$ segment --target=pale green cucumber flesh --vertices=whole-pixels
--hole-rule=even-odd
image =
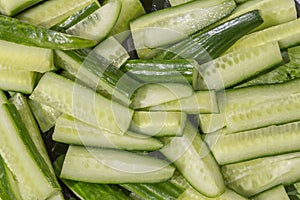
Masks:
[[[96,54],[101,56],[110,62],[111,62],[112,65],[118,68],[122,65],[129,59],[129,55],[125,48],[112,36],[110,36],[104,40],[95,47],[94,46],[93,50]]]
[[[177,7],[164,9],[138,18],[130,23],[134,44],[140,58],[147,58],[147,52],[149,49],[144,48],[154,48],[176,42],[201,29],[213,23],[229,14],[235,7],[235,2],[230,0],[211,0],[209,1],[194,1]]]
[[[3,70],[7,69],[12,70],[20,70],[35,71],[43,73],[44,72],[49,71],[54,69],[53,60],[53,53],[51,49],[49,49],[27,46],[23,45],[5,41],[0,39],[0,69]],[[17,55],[18,59],[15,59]]]
[[[25,22],[35,25],[42,26],[46,28],[49,28],[55,25],[63,20],[67,17],[73,14],[82,9],[88,5],[97,1],[93,0],[52,0],[50,1],[46,1],[38,5],[23,12],[16,16],[19,20],[20,19]]]
[[[121,10],[122,4],[123,3],[119,0],[109,0],[108,2],[91,14],[73,26],[67,29],[66,32],[72,35],[75,35],[84,38],[97,41],[99,42],[106,38],[112,29],[118,18]]]
[[[47,105],[67,114],[96,127],[113,133],[122,134],[128,129],[133,114],[132,110],[100,95],[91,90],[61,76],[50,72],[49,72],[44,75],[31,95],[30,98],[36,101]]]
[[[290,200],[290,199],[283,185],[278,185],[280,186],[277,186],[261,193],[252,197],[251,199],[255,200],[259,200],[274,199],[286,200]]]
[[[230,134],[222,133],[222,129],[216,133],[211,133],[206,136],[205,140],[212,150],[214,156],[219,164],[222,165],[248,160],[260,157],[274,155],[291,152],[298,151],[300,150],[299,146],[300,130],[300,123],[298,122],[291,123],[275,126],[271,126],[247,131]]]
[[[162,112],[136,111],[133,116],[133,117],[130,128],[132,130],[139,133],[151,136],[159,137],[168,136],[180,136],[183,134],[183,130],[187,119],[187,115],[183,112]]]
[[[144,108],[154,106],[171,101],[182,98],[190,96],[193,94],[193,91],[189,84],[164,83],[160,83],[162,84],[156,83],[158,84],[146,84],[139,88],[136,92],[134,98],[132,102],[132,107],[136,109],[140,108]]]
[[[205,197],[207,196],[203,195],[192,188],[189,188],[185,190],[183,194],[179,196],[178,200],[213,200],[211,199],[218,200],[248,200],[244,197],[243,197],[235,192],[229,189],[226,189],[226,191],[224,193],[217,197],[213,198]]]
[[[8,100],[4,92],[0,90],[0,104],[7,103],[8,103]]]
[[[193,0],[169,0],[170,3],[172,7],[186,3],[191,1]]]
[[[15,107],[11,104],[4,104],[0,106],[0,108],[2,117],[0,129],[1,133],[1,154],[10,169],[16,178],[21,194],[23,199],[45,199],[50,196],[56,191],[60,190],[60,186],[57,182],[56,178],[51,172],[36,148],[34,144],[29,136],[27,131]]]
[[[272,43],[268,43],[258,47],[249,49],[239,52],[234,52],[227,54],[212,61],[201,65],[196,68],[195,73],[199,73],[199,77],[196,81],[195,79],[194,88],[197,84],[197,88],[208,89],[212,89],[219,90],[233,86],[274,66],[282,61],[281,53],[277,41]]]
[[[18,70],[0,70],[0,88],[3,90],[20,92],[26,94],[30,94],[33,90],[36,80],[36,76],[38,75],[34,72]]]
[[[152,107],[149,108],[149,110],[154,111],[180,111],[185,112],[189,114],[210,113],[218,113],[219,111],[216,95],[215,91],[196,91],[194,94],[188,97],[180,98],[180,99],[168,102]]]
[[[273,156],[260,158],[234,164],[222,166],[222,170],[227,186],[237,192],[246,197],[252,196],[269,189],[277,185],[281,184],[285,185],[289,185],[299,180],[300,176],[299,168],[300,160],[300,156],[299,152],[295,152],[297,153],[292,153]]]
[[[216,197],[222,194],[225,190],[225,184],[221,173],[219,167],[217,163],[210,152],[206,144],[202,140],[197,130],[190,123],[186,123],[186,126],[182,137],[167,138],[163,141],[167,144],[160,150],[165,157],[175,165],[177,169],[193,187],[199,192],[206,196],[211,197]]]
[[[11,16],[16,14],[44,0],[15,0],[13,1],[1,1],[0,4],[0,12],[5,15]]]
[[[166,162],[155,158],[134,153],[116,150],[93,148],[87,148],[76,146],[70,146],[66,155],[60,176],[62,178],[93,183],[151,183],[160,182],[168,179],[173,175],[175,168]]]
[[[70,144],[89,146],[108,148],[122,149],[131,150],[148,150],[148,151],[160,149],[163,145],[159,140],[152,138],[148,137],[144,137],[137,134],[129,133],[128,132],[123,135],[118,135],[109,133],[105,131],[92,127],[69,116],[63,114],[57,119],[55,128],[52,137],[54,141]]]

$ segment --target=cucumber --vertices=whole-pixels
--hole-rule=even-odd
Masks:
[[[254,48],[253,48],[238,52],[233,52],[220,57],[210,62],[201,65],[196,68],[193,84],[194,89],[202,89],[219,90],[233,86],[251,77],[256,75],[261,72],[271,68],[275,65],[280,63],[283,59],[277,42],[273,42]]]
[[[251,0],[237,6],[237,8],[233,11],[231,15],[219,22],[218,23],[229,20],[244,13],[248,12],[252,10],[259,10],[264,22],[260,26],[255,29],[255,31],[264,29],[265,28],[288,22],[289,21],[295,20],[297,17],[297,13],[295,3],[293,0]]]
[[[189,114],[210,113],[218,113],[219,111],[217,99],[215,91],[195,91],[193,95],[168,102],[155,106],[149,108],[149,110],[154,111],[180,111],[185,112]]]
[[[42,132],[44,133],[51,129],[55,124],[57,119],[62,113],[56,110],[56,109],[32,100],[30,99],[28,99],[28,103],[33,114]]]
[[[182,136],[185,125],[187,119],[187,115],[185,113],[181,112],[162,112],[136,111],[133,116],[133,117],[130,128],[132,130],[139,133],[151,136],[159,137],[176,136]]]
[[[53,51],[50,49],[41,48],[23,45],[5,41],[0,39],[0,70],[20,70],[35,71],[43,73],[47,71],[50,71],[54,69],[53,58]],[[18,59],[14,58],[18,57]]]
[[[118,68],[126,62],[130,57],[127,51],[114,37],[110,36],[104,40],[95,47],[93,49],[94,52],[107,60],[114,66]]]
[[[21,93],[17,93],[9,99],[11,103],[13,103],[17,110],[20,116],[22,121],[23,121],[25,126],[28,131],[28,133],[34,144],[36,148],[44,160],[47,164],[49,169],[53,174],[54,176],[54,173],[50,159],[47,151],[42,137],[39,129],[33,115],[27,102],[27,98],[23,95]]]
[[[119,184],[123,187],[131,192],[137,197],[144,200],[167,200],[165,199],[172,200],[176,200],[180,195],[183,191],[183,189],[173,184],[169,181],[164,182],[152,184],[143,183],[129,184]]]
[[[82,182],[74,181],[65,179],[61,179],[61,180],[75,195],[81,199],[96,200],[130,200],[130,198],[122,191],[117,186],[113,185],[101,184],[97,184]],[[55,160],[53,164],[55,170],[58,175],[60,174],[63,163],[65,156],[66,155],[61,155]]]
[[[260,158],[239,163],[222,166],[222,170],[227,186],[231,188],[240,194],[246,197],[252,196],[269,189],[273,187],[281,184],[285,185],[289,185],[299,180],[300,176],[299,170],[300,156],[299,151],[294,153],[285,154],[273,156]]]
[[[129,77],[116,67],[112,65],[111,61],[104,58],[98,55],[97,56],[97,52],[84,53],[75,51],[55,51],[56,55],[56,61],[57,65],[61,67],[71,74],[72,76],[76,77],[76,81],[85,83],[87,86],[105,96],[126,105],[130,104],[133,94],[135,90],[140,84],[136,81]]]
[[[252,30],[262,24],[263,21],[258,10],[254,10],[243,14],[223,23],[210,26],[192,35],[188,38],[167,47],[160,53],[154,58],[159,59],[168,59],[189,58],[197,60],[199,64],[209,61],[218,57],[222,54],[232,45],[239,39]]]
[[[31,99],[49,106],[94,126],[113,133],[122,134],[126,131],[129,126],[133,114],[132,110],[110,100],[98,94],[93,91],[78,84],[61,76],[48,71],[39,82],[30,97]]]
[[[235,2],[232,0],[206,0],[202,1],[195,1],[175,7],[168,8],[151,13],[138,18],[131,22],[130,26],[135,47],[140,58],[146,58],[152,55],[146,55],[149,53],[149,49],[143,49],[146,48],[156,48],[176,42],[192,34],[226,16],[235,8]]]
[[[75,13],[69,16],[65,19],[53,26],[51,29],[56,31],[63,32],[69,28],[85,18],[95,11],[100,8],[100,3],[99,5],[98,1],[95,1],[93,2]]]
[[[6,164],[1,156],[0,157],[0,169],[1,173],[0,184],[0,199],[7,200],[22,200],[21,195],[19,190],[18,185],[16,181],[14,176]]]
[[[217,163],[210,152],[206,144],[202,140],[200,135],[197,130],[190,123],[186,123],[185,129],[182,137],[168,138],[164,139],[165,145],[160,151],[165,157],[175,165],[177,169],[185,178],[197,191],[206,196],[213,198],[218,196],[222,194],[225,190],[225,184],[221,173],[219,167]]]
[[[281,24],[267,28],[257,32],[247,35],[243,37],[232,46],[227,52],[238,51],[251,47],[255,47],[270,42],[277,41],[281,49],[285,49],[299,44],[300,36],[300,32],[298,28],[297,28],[300,24],[300,19],[296,19],[296,20],[291,21]]]
[[[277,186],[261,193],[252,197],[251,199],[254,200],[264,200],[275,199],[286,200],[290,200],[290,199],[283,185],[278,185],[280,186]]]
[[[148,151],[160,149],[164,145],[158,140],[153,138],[140,136],[140,135],[128,132],[121,136],[119,135],[109,133],[90,126],[71,117],[63,114],[56,120],[56,123],[52,138],[55,141],[70,144],[89,146],[99,147],[106,148],[111,148],[131,150],[148,150]]]
[[[152,183],[161,182],[168,179],[173,175],[175,168],[166,162],[153,157],[149,157],[144,155],[123,151],[97,148],[88,148],[76,146],[70,146],[65,158],[60,176],[62,178],[93,183],[109,183],[113,184],[128,183]]]
[[[210,147],[214,156],[219,164],[222,165],[248,160],[265,156],[269,156],[279,154],[297,151],[299,151],[298,137],[300,137],[300,122],[294,122],[281,125],[265,127],[260,129],[250,130],[236,133],[232,134],[222,134],[222,130],[215,133],[208,134],[205,138],[205,140]]]
[[[48,28],[50,28],[63,20],[73,14],[82,9],[88,5],[94,2],[98,3],[99,4],[97,1],[93,0],[52,0],[50,1],[46,1],[17,15],[16,18],[17,18],[27,23]]]
[[[14,18],[7,17],[2,15],[0,18],[0,23],[1,27],[0,32],[0,39],[16,43],[30,46],[34,46],[44,48],[61,49],[68,50],[73,49],[86,48],[91,47],[96,45],[95,41],[85,39],[74,36],[69,35],[51,30],[46,29],[42,27],[32,25],[19,20]]]
[[[22,199],[45,199],[61,189],[55,177],[52,173],[41,155],[38,151],[30,137],[28,132],[13,104],[2,104],[0,107],[0,111],[2,119],[0,122],[0,147],[1,155],[5,162],[16,178]]]
[[[67,33],[73,35],[92,40],[99,42],[106,38],[112,29],[118,18],[121,10],[122,4],[123,3],[119,0],[107,0],[103,6],[76,24],[66,30]]]
[[[20,92],[26,94],[30,94],[33,90],[36,80],[37,74],[34,72],[18,70],[0,70],[0,89],[4,90]]]
[[[170,3],[172,7],[183,4],[187,3],[193,0],[169,0]]]
[[[6,96],[4,92],[0,90],[0,104],[7,103],[8,103],[7,97]]]
[[[117,21],[111,31],[110,35],[114,37],[121,43],[130,35],[130,28],[129,23],[136,18],[146,14],[145,10],[144,10],[143,6],[139,0],[121,0],[122,4],[122,6],[119,17]]]
[[[136,109],[149,107],[161,104],[167,102],[186,97],[193,95],[193,91],[189,84],[166,83],[159,83],[155,84],[146,84],[139,88],[136,92],[132,102],[131,106]]]
[[[128,74],[138,80],[148,83],[163,83],[167,82],[176,83],[183,83],[192,82],[193,70],[197,63],[193,60],[187,60],[183,59],[175,60],[144,60],[138,59],[136,60],[129,60],[120,68],[123,72]]]
[[[15,0],[13,1],[9,0],[5,0],[0,2],[0,13],[5,14],[3,15],[11,16],[16,14],[38,3],[44,1],[42,0]]]

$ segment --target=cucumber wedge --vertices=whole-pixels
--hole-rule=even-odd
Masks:
[[[143,150],[148,151],[160,149],[163,145],[159,140],[152,138],[148,137],[144,137],[134,133],[128,132],[123,135],[118,135],[102,131],[85,123],[82,122],[64,114],[63,113],[56,121],[54,132],[52,136],[53,140],[59,142],[70,144],[89,146],[108,148],[122,149],[131,150]]]
[[[299,41],[300,39],[300,31],[298,28],[300,25],[300,19],[295,19],[297,20],[289,21],[289,22],[274,26],[267,28],[262,30],[245,36],[235,43],[227,52],[234,51],[240,51],[244,49],[246,49],[250,47],[254,47],[270,42],[277,41],[281,49],[285,49],[296,45],[300,43]]]
[[[175,168],[166,162],[156,158],[134,153],[124,151],[95,148],[88,148],[76,146],[70,146],[65,158],[60,176],[62,178],[93,183],[152,183],[161,182],[168,179],[173,175]]]
[[[193,0],[169,0],[170,3],[172,7],[177,6],[182,4],[187,3]]]
[[[251,199],[256,200],[264,200],[275,199],[286,200],[290,200],[290,199],[283,185],[278,185],[280,186],[277,186],[261,193],[252,197]]]
[[[155,48],[176,42],[190,35],[226,16],[235,8],[235,2],[232,0],[205,0],[203,1],[195,1],[175,7],[168,8],[142,16],[131,22],[130,25],[135,47],[140,58],[147,58],[148,56],[149,50],[143,48]]]
[[[131,109],[127,108],[100,95],[91,90],[61,76],[48,71],[41,79],[31,95],[30,98],[36,101],[47,105],[76,118],[91,125],[110,132],[118,134],[123,134],[128,128],[130,124],[133,113]]]
[[[36,82],[37,74],[34,72],[18,70],[0,70],[0,89],[9,91],[13,91],[20,92],[26,94],[30,94],[33,90],[34,86]]]
[[[4,16],[0,16],[0,26],[1,24],[0,33],[0,39],[16,43],[30,46],[34,46],[44,48],[62,49],[67,50],[73,49],[86,48],[91,47],[96,45],[95,41],[85,39],[69,35],[51,30],[46,29],[42,27],[32,25],[21,21],[17,19]]]
[[[53,0],[49,1],[46,1],[38,5],[23,12],[16,16],[19,19],[23,21],[34,25],[41,26],[46,28],[50,28],[63,20],[73,14],[82,9],[88,5],[94,2],[98,3],[99,6],[99,3],[95,0]]]
[[[107,0],[103,6],[82,20],[73,26],[67,29],[66,32],[69,34],[92,40],[99,42],[106,38],[112,29],[116,22],[119,16],[121,10],[122,4],[123,3],[119,0]]]
[[[218,196],[222,194],[225,190],[225,184],[221,173],[219,167],[217,163],[210,152],[206,144],[202,140],[200,135],[197,129],[193,127],[190,123],[186,123],[186,126],[182,137],[166,138],[164,141],[166,145],[160,150],[165,157],[175,165],[177,169],[185,178],[197,191],[206,196],[213,198]]]
[[[11,42],[3,41],[5,40],[0,40],[0,70],[20,70],[35,71],[43,73],[51,70],[55,69],[53,62],[53,53],[51,49],[40,48],[36,47],[22,45]],[[14,59],[17,57],[19,59]]]
[[[8,103],[8,102],[7,98],[3,91],[0,90],[0,104],[7,103]]]
[[[185,113],[181,112],[159,112],[139,111],[141,112],[136,111],[133,116],[133,119],[131,123],[130,129],[139,133],[151,136],[159,137],[176,136],[182,136],[185,125],[187,119],[187,115]]]
[[[10,104],[2,104],[0,107],[1,118],[0,125],[0,147],[1,155],[5,162],[16,178],[22,199],[46,199],[61,189],[55,177],[50,170],[48,166],[38,151],[30,137],[14,105]]]
[[[44,0],[15,0],[13,1],[9,0],[5,0],[0,2],[0,13],[5,14],[3,15],[11,16],[16,14],[26,9],[27,8],[32,6]]]
[[[285,185],[289,185],[299,180],[300,178],[299,166],[300,162],[300,153],[298,152],[286,154],[273,156],[260,158],[243,162],[223,166],[222,170],[227,186],[234,190],[240,194],[246,197],[252,196],[269,189],[273,187],[281,184]]]
[[[233,52],[220,57],[210,62],[203,64],[199,66],[195,69],[195,75],[193,85],[194,89],[202,89],[219,90],[233,86],[247,79],[280,63],[283,59],[277,42],[271,42],[258,47],[249,49],[243,51],[237,52]]]

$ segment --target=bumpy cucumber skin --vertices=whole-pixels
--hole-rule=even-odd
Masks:
[[[60,49],[65,50],[85,48],[96,46],[97,42],[96,41],[90,40],[85,39],[74,36],[69,35],[51,30],[46,29],[42,27],[34,26],[23,22],[16,19],[1,15],[0,18],[0,39],[30,46],[35,46],[43,48]]]
[[[161,53],[156,56],[156,59],[177,59],[181,57],[186,58],[194,59],[201,63],[216,58],[222,54],[228,49],[239,39],[261,24],[263,23],[263,21],[258,10],[253,11],[249,12],[218,25],[213,25],[193,35],[189,38],[168,47]]]

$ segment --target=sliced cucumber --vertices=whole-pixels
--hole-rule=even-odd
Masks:
[[[55,69],[53,63],[53,53],[51,49],[49,49],[27,46],[23,45],[5,41],[0,39],[0,70],[20,70],[35,71],[43,73],[51,70]]]
[[[33,90],[36,80],[37,75],[35,72],[16,70],[0,70],[0,88],[3,90],[14,91],[23,93],[28,94],[30,94]]]
[[[139,88],[135,94],[134,98],[132,102],[132,107],[136,109],[139,108],[144,108],[152,106],[154,106],[167,102],[186,97],[193,95],[193,91],[190,85],[186,84],[166,83],[157,84],[159,83],[155,84],[146,84]]]
[[[129,58],[130,57],[127,51],[126,50],[114,37],[110,36],[97,45],[93,50],[97,55],[99,55],[107,60],[112,63],[112,65],[118,68],[126,62]]]
[[[297,20],[289,21],[289,22],[270,27],[262,30],[245,36],[240,40],[235,43],[228,51],[228,52],[233,51],[238,51],[249,48],[250,47],[254,47],[270,42],[276,41],[278,42],[281,49],[285,49],[292,46],[299,44],[300,36],[300,31],[297,26],[300,26],[300,19],[295,19]]]
[[[185,112],[189,114],[210,113],[218,113],[219,111],[217,99],[215,91],[196,91],[193,95],[168,102],[155,106],[149,108],[149,110],[154,111],[180,111]]]
[[[16,178],[22,199],[46,199],[59,190],[60,188],[55,176],[51,172],[48,166],[36,148],[27,131],[15,107],[11,104],[2,104],[0,107],[1,118],[0,125],[0,152],[5,162]]]
[[[111,31],[110,36],[114,36],[121,44],[130,34],[129,28],[130,30],[129,22],[142,15],[146,14],[145,10],[144,10],[143,6],[139,0],[121,0],[122,4],[122,6],[119,17],[112,30]]]
[[[156,112],[140,111],[136,111],[133,116],[133,119],[131,123],[130,129],[139,133],[151,136],[161,137],[170,136],[182,136],[185,125],[187,119],[187,115],[185,113],[181,112]]]
[[[289,185],[299,180],[300,178],[299,166],[300,162],[300,152],[295,152],[297,153],[292,153],[274,156],[260,158],[248,161],[223,166],[222,170],[227,186],[231,188],[240,194],[246,197],[252,196],[269,189],[280,184]]]
[[[278,185],[280,186],[277,186],[261,193],[252,197],[251,199],[254,200],[264,200],[275,199],[286,200],[290,200],[290,199],[283,185]]]
[[[89,146],[108,148],[124,149],[129,150],[143,150],[148,151],[160,149],[164,145],[158,140],[153,138],[140,136],[140,135],[128,132],[121,136],[119,135],[109,133],[98,129],[73,118],[64,114],[57,119],[53,135],[52,136],[53,140],[59,142],[70,144]]]
[[[193,0],[169,0],[170,3],[172,7],[186,3],[191,1]]]
[[[1,27],[0,32],[0,39],[16,43],[44,48],[61,49],[67,50],[72,49],[86,48],[91,47],[96,45],[95,41],[85,39],[69,35],[51,30],[46,29],[42,27],[31,25],[17,19],[1,15],[0,18],[0,23]],[[51,2],[50,0],[46,2]]]
[[[297,17],[297,12],[295,4],[296,3],[292,0],[251,0],[239,5],[232,13],[229,17],[225,18],[224,21],[226,21],[242,14],[248,12],[252,10],[260,10],[260,13],[264,21],[265,22],[254,30],[261,30],[265,28],[284,23],[290,21],[295,20]]]
[[[269,69],[275,65],[280,63],[283,59],[277,42],[273,42],[271,43],[267,43],[259,47],[253,48],[238,52],[234,52],[227,54],[212,61],[201,65],[196,68],[194,80],[193,85],[195,89],[206,89],[219,90],[233,86],[265,70]]]
[[[151,183],[160,182],[168,179],[173,175],[175,168],[164,161],[151,157],[139,154],[124,151],[95,148],[87,148],[76,146],[70,146],[66,155],[63,165],[60,177],[68,179],[93,183]]]
[[[11,16],[16,14],[44,0],[13,0],[15,1],[8,0],[4,0],[0,2],[0,13],[6,15]]]
[[[16,16],[19,19],[25,22],[35,25],[42,26],[46,28],[49,28],[55,25],[71,15],[82,9],[88,5],[92,3],[98,1],[92,0],[53,0],[49,1],[46,1],[38,5],[23,12]]]
[[[7,98],[3,91],[0,90],[0,104],[7,103],[8,103],[8,102]]]
[[[106,38],[112,29],[116,22],[119,16],[121,10],[122,4],[123,3],[119,0],[107,0],[105,4],[94,12],[65,31],[69,34],[74,35],[84,38],[97,41],[99,42]]]
[[[300,122],[296,122],[292,123],[284,124],[282,125],[265,127],[260,129],[251,130],[232,134],[222,134],[222,129],[216,133],[208,134],[205,139],[208,144],[212,150],[212,152],[216,159],[219,164],[222,165],[249,160],[255,158],[266,156],[279,154],[291,152],[300,150],[299,146],[300,130]]]
[[[85,18],[101,7],[97,0],[93,2],[82,9],[71,15],[54,26],[50,28],[53,30],[64,32],[69,28]]]
[[[148,50],[143,48],[154,48],[173,43],[180,40],[213,23],[229,14],[235,7],[235,2],[232,0],[205,0],[203,1],[195,1],[175,7],[168,8],[142,16],[131,22],[130,25],[135,46],[135,47],[140,58],[148,58]]]
[[[1,173],[0,184],[0,199],[5,200],[22,200],[21,195],[19,190],[18,185],[16,181],[14,176],[6,164],[1,156],[0,157],[0,169]]]
[[[39,126],[39,127],[43,133],[47,132],[49,130],[54,126],[57,119],[62,113],[56,110],[56,109],[41,103],[28,99],[28,103],[33,114]]]
[[[133,111],[98,94],[93,91],[78,84],[59,75],[49,72],[44,75],[31,95],[30,98],[36,101],[47,105],[87,123],[116,134],[122,134],[126,131],[130,124],[133,113]]]
[[[167,159],[171,161],[190,184],[199,192],[206,196],[211,197],[216,197],[222,194],[225,190],[225,186],[223,178],[218,165],[209,150],[206,144],[202,140],[196,128],[193,127],[190,123],[186,123],[186,126],[182,137],[166,138],[165,141],[166,145],[160,150]]]

